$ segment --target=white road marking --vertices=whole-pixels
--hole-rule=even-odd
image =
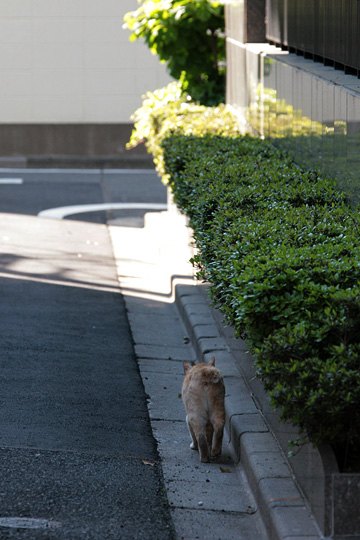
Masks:
[[[0,168],[0,173],[4,174],[11,173],[17,173],[30,174],[34,173],[38,174],[59,173],[66,175],[67,174],[84,174],[88,175],[99,174],[103,173],[107,175],[110,174],[151,174],[149,173],[157,174],[154,169],[79,169],[44,168],[39,169],[35,168]]]
[[[15,184],[20,185],[18,184],[23,184],[23,179],[21,178],[1,178],[0,180],[0,184],[2,185],[7,184],[5,185]]]
[[[62,219],[68,216],[77,214],[110,210],[124,210],[133,209],[156,210],[167,210],[167,204],[155,203],[103,203],[99,204],[77,205],[60,207],[44,210],[39,213],[38,216],[43,218],[58,219]]]
[[[153,169],[104,169],[102,172],[107,175],[116,174],[157,174],[157,172]]]
[[[29,529],[40,529],[57,528],[61,526],[61,523],[56,521],[38,518],[9,517],[0,517],[0,527],[12,528]]]

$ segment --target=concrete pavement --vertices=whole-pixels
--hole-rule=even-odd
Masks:
[[[156,444],[152,434],[146,403],[146,397],[137,364],[123,298],[120,293],[108,229],[98,215],[94,221],[49,219],[37,217],[36,213],[50,205],[102,201],[101,175],[36,173],[28,175],[22,172],[23,184],[2,184],[0,199],[0,459],[0,538],[39,540],[170,539],[174,537]]]

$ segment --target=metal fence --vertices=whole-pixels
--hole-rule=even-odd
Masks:
[[[360,0],[266,0],[266,34],[267,40],[286,49],[333,66],[337,68],[343,68],[346,72],[360,75]]]

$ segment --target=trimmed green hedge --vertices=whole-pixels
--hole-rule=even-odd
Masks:
[[[344,194],[340,193],[332,180],[318,176],[317,172],[302,169],[287,156],[267,142],[251,137],[230,138],[215,136],[194,137],[172,136],[162,142],[166,174],[177,205],[189,216],[198,250],[195,260],[200,276],[211,283],[212,296],[236,331],[238,336],[246,336],[255,354],[259,374],[275,406],[280,409],[283,419],[291,421],[307,434],[314,443],[331,443],[335,448],[354,447],[360,442],[360,214],[348,205]]]

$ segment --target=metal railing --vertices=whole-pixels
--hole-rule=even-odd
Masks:
[[[360,72],[360,0],[266,0],[266,37],[268,41],[291,51],[328,64],[359,76]]]

